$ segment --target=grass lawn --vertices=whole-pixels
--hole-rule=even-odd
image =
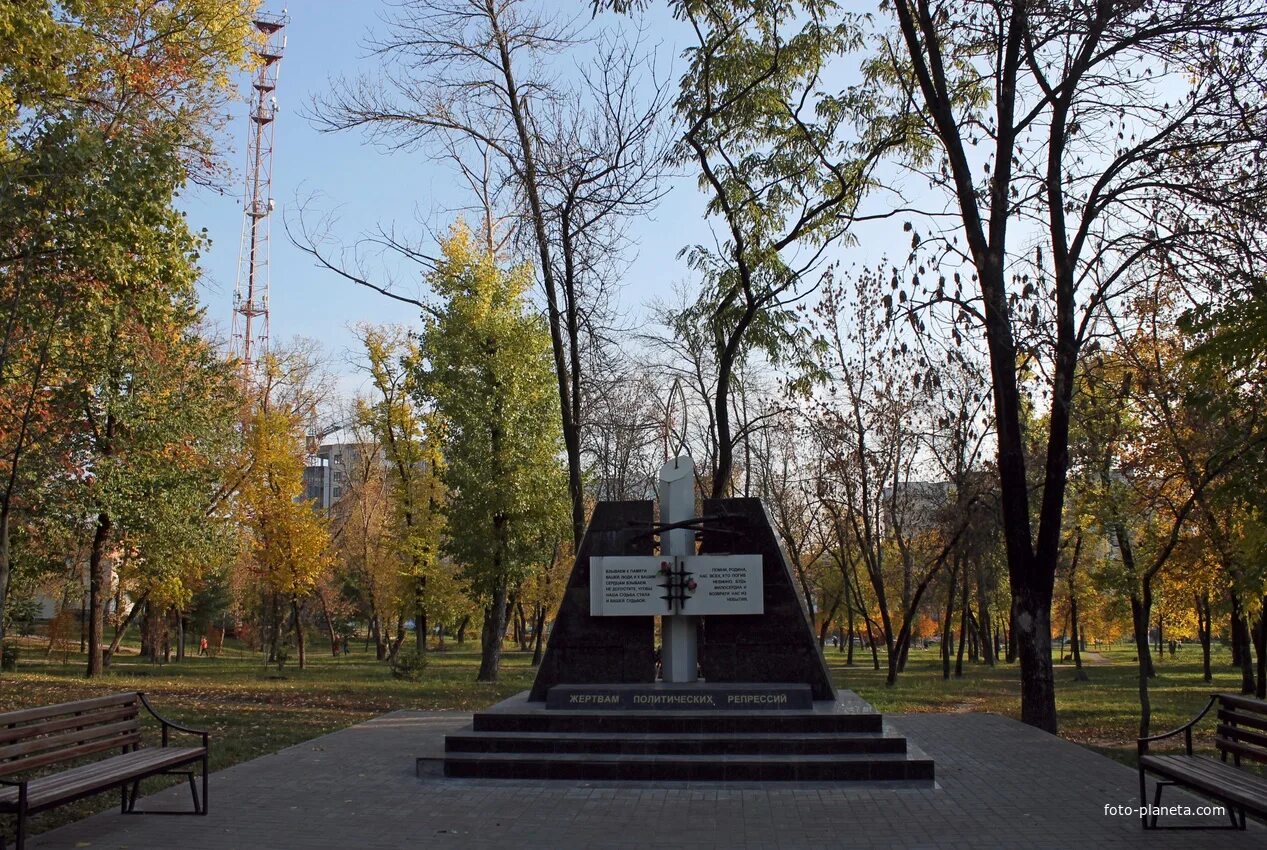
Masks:
[[[254,758],[396,709],[478,709],[530,686],[533,675],[529,653],[505,652],[500,680],[496,685],[474,683],[478,662],[477,643],[429,654],[429,666],[418,683],[393,679],[387,667],[357,645],[347,657],[331,658],[315,640],[307,669],[265,667],[259,657],[229,643],[220,656],[159,665],[125,654],[116,658],[107,676],[93,682],[83,678],[84,657],[75,653],[45,659],[41,640],[24,644],[18,673],[0,674],[0,712],[126,690],[144,690],[158,710],[177,721],[212,731],[212,770]],[[943,681],[937,647],[912,650],[907,669],[892,689],[884,685],[884,670],[872,670],[870,655],[855,651],[855,665],[846,667],[843,654],[829,647],[825,655],[837,684],[857,692],[884,713],[988,711],[1019,718],[1016,665],[987,666],[965,662],[964,677]],[[1090,682],[1075,682],[1072,664],[1056,666],[1060,735],[1132,764],[1138,720],[1137,681],[1132,647],[1100,649],[1086,666]],[[1212,690],[1239,691],[1240,673],[1230,668],[1228,651],[1216,647],[1213,684],[1202,683],[1199,647],[1190,645],[1159,660],[1159,676],[1151,684],[1154,732],[1172,729],[1197,713]],[[107,794],[50,812],[35,820],[39,831],[118,804],[115,795]]]
[[[883,652],[880,672],[872,668],[870,654],[860,658],[855,648],[855,666],[845,667],[842,655],[829,647],[825,653],[836,683],[854,690],[883,712],[993,712],[1020,719],[1018,666],[1001,664],[993,668],[966,662],[962,679],[951,678],[943,681],[938,647],[911,650],[907,668],[892,688],[886,687]],[[1057,664],[1055,670],[1059,732],[1061,736],[1134,766],[1139,719],[1138,676],[1134,646],[1117,645],[1092,651],[1094,663],[1084,657],[1084,668],[1091,681],[1078,683],[1072,663]],[[1240,671],[1230,666],[1230,650],[1215,645],[1212,652],[1213,683],[1203,682],[1200,649],[1195,643],[1180,648],[1174,657],[1154,658],[1158,676],[1149,683],[1153,734],[1171,730],[1190,719],[1204,706],[1210,693],[1218,691],[1240,692]]]

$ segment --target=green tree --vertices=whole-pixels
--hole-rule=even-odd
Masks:
[[[549,329],[525,298],[533,280],[531,268],[523,265],[504,271],[487,251],[480,248],[465,225],[459,222],[442,245],[442,256],[428,282],[443,303],[436,316],[424,318],[417,371],[417,402],[434,410],[445,422],[443,479],[451,496],[443,508],[447,523],[445,550],[462,567],[472,590],[485,608],[479,681],[496,681],[507,617],[508,594],[534,566],[551,561],[552,545],[542,542],[568,534],[566,472],[561,465],[562,439],[556,415]]]
[[[306,430],[325,388],[309,383],[317,368],[303,348],[270,353],[261,359],[261,375],[245,426],[246,451],[250,459],[250,471],[241,484],[236,501],[238,519],[245,541],[243,554],[247,577],[247,592],[260,592],[270,658],[279,661],[287,608],[292,619],[300,667],[305,663],[303,606],[331,565],[331,546],[327,521],[302,497]]]
[[[413,609],[418,653],[425,652],[431,605],[443,597],[453,583],[441,558],[441,538],[444,528],[443,506],[445,497],[443,480],[442,427],[440,417],[420,412],[412,395],[419,357],[418,341],[402,328],[361,326],[359,330],[375,394],[374,401],[358,403],[357,418],[370,428],[388,463],[396,538],[404,560],[404,570],[412,585]]]
[[[99,675],[107,660],[102,651],[105,600],[110,596],[110,562],[119,550],[130,553],[134,595],[147,597],[160,611],[185,605],[204,566],[225,541],[223,527],[208,515],[211,494],[215,492],[224,457],[233,451],[240,400],[232,370],[194,330],[199,314],[193,302],[193,272],[186,259],[177,253],[164,273],[173,284],[184,274],[184,292],[175,298],[149,303],[126,299],[103,314],[81,346],[62,353],[65,380],[58,393],[69,398],[65,409],[75,411],[66,459],[74,473],[69,483],[72,509],[92,518],[89,563],[88,676]]]
[[[692,267],[703,275],[703,287],[696,304],[674,320],[673,332],[682,335],[703,325],[717,371],[711,416],[717,453],[710,492],[714,499],[731,493],[735,448],[748,427],[733,428],[731,419],[737,372],[749,350],[760,349],[770,358],[813,370],[808,341],[799,333],[794,304],[802,298],[805,281],[818,269],[828,245],[844,239],[880,155],[905,139],[901,125],[876,121],[855,140],[845,137],[857,105],[851,92],[829,94],[824,79],[832,60],[862,45],[861,17],[846,13],[830,0],[734,0],[725,3],[678,0],[671,4],[675,15],[689,22],[696,41],[687,51],[689,63],[675,107],[684,128],[674,155],[677,164],[695,169],[719,231],[713,248],[697,244],[684,251]]]
[[[108,338],[99,332],[102,318],[137,309],[143,323],[151,319],[145,304],[161,312],[191,284],[197,244],[171,203],[190,179],[207,179],[217,165],[213,138],[233,69],[244,64],[254,3],[189,0],[144,4],[107,0],[36,1],[0,8],[0,405],[8,415],[0,432],[0,624],[11,573],[11,531],[14,520],[30,513],[33,497],[65,453],[82,447],[65,425],[78,420],[68,410],[53,410],[51,387],[91,383],[87,375],[63,375],[64,354]]]

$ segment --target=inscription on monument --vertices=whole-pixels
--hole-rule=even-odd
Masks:
[[[697,587],[685,608],[690,614],[705,615],[736,614],[759,614],[764,613],[762,559],[761,555],[697,555],[687,559],[688,569],[692,571]]]
[[[608,556],[591,558],[590,613],[597,616],[663,615],[673,613],[692,615],[758,614],[764,613],[762,559],[761,555],[691,555],[681,559],[685,573],[681,578],[689,579],[680,612],[671,612],[666,598],[664,563],[678,563],[658,556]]]
[[[554,709],[592,711],[601,710],[734,710],[743,711],[766,710],[803,710],[812,707],[811,692],[806,684],[747,684],[695,683],[680,685],[662,683],[657,685],[561,685],[551,688],[547,696],[547,708]]]
[[[660,598],[664,590],[659,587],[661,558],[642,556],[608,556],[591,558],[590,613],[596,616],[625,616],[662,614],[667,612],[666,602]]]

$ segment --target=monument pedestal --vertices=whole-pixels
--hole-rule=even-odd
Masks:
[[[623,707],[637,695],[645,697],[691,695],[683,687],[556,687],[550,697],[565,700],[563,709],[528,701],[526,691],[475,715],[471,726],[446,737],[445,776],[473,778],[668,781],[783,781],[884,782],[929,787],[935,778],[933,762],[909,746],[905,738],[884,724],[882,716],[851,692],[842,691],[836,701],[817,701],[802,709],[672,707],[654,703],[635,708]],[[775,696],[792,694],[783,685],[694,684],[696,698],[732,696]],[[570,707],[573,696],[592,695],[597,700],[588,707]]]

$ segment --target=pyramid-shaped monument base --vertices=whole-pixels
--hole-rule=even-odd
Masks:
[[[698,681],[669,683],[656,681],[654,616],[596,616],[591,611],[593,557],[653,555],[664,528],[655,525],[652,502],[599,502],[581,546],[533,688],[474,715],[472,725],[446,737],[445,776],[471,778],[607,780],[900,782],[931,785],[934,764],[883,721],[882,716],[851,692],[836,692],[764,506],[756,499],[705,500],[703,514],[685,524],[696,531],[700,555],[761,555],[761,613],[698,616]],[[690,600],[673,613],[690,613]]]

